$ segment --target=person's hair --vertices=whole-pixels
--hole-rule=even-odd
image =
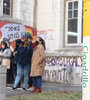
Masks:
[[[33,39],[33,38],[30,34],[27,38],[31,40]]]
[[[30,33],[26,32],[22,37],[22,39],[31,39],[32,41],[33,38]]]
[[[7,43],[8,42],[2,41],[1,44],[3,44],[5,47],[6,50],[8,48]]]
[[[45,41],[40,37],[37,37],[39,38],[39,40],[43,46],[46,51]]]
[[[29,46],[28,45],[28,39],[25,39],[24,42],[25,47]]]
[[[17,41],[16,39],[16,45],[15,46],[18,50],[19,45],[20,47],[21,41],[19,38]]]

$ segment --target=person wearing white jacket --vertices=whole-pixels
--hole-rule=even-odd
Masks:
[[[10,61],[11,51],[7,45],[7,42],[3,41],[2,40],[1,45],[0,55],[1,59],[1,65],[5,65],[7,68],[7,82],[8,80],[8,76],[11,74],[9,73],[10,67]]]

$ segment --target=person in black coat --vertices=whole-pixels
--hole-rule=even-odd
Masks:
[[[14,52],[18,52],[17,51],[21,43],[21,39],[17,39],[19,40],[16,40],[16,43],[14,51],[11,53],[11,65],[10,63],[11,69],[11,78],[10,83],[13,83],[15,80],[17,73],[17,66],[16,55],[14,55]],[[17,87],[20,87],[21,83],[20,81]]]
[[[31,63],[31,61],[33,53],[33,48],[29,45],[28,44],[28,40],[27,39],[23,41],[21,46],[18,48],[17,52],[14,53],[15,56],[16,54],[17,68],[17,75],[14,83],[13,90],[15,90],[16,89],[18,84],[20,81],[22,77],[23,74],[24,76],[24,81],[23,90],[27,90],[26,89],[28,82],[28,77]]]
[[[33,84],[33,81],[31,76],[30,78],[31,67],[30,65],[29,76],[28,74],[29,77],[27,89],[32,88]],[[32,43],[33,39],[31,35],[28,36],[23,36],[23,40],[25,38],[27,38],[28,42],[28,46],[32,47],[33,48],[32,44],[34,43]],[[30,62],[31,64],[31,59]]]

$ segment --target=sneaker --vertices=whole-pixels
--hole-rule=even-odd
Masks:
[[[23,88],[24,91],[26,91],[26,88]]]
[[[14,87],[13,86],[12,90],[16,90],[18,88]]]
[[[27,90],[32,91],[33,91],[33,87],[29,88],[27,88]]]

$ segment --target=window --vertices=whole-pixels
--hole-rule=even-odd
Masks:
[[[72,1],[67,1],[66,4],[66,44],[69,44],[67,45],[72,44],[81,44],[83,40],[82,39],[82,4],[81,6],[82,1],[81,3],[82,0],[74,0]]]
[[[3,0],[3,14],[6,15],[10,15],[11,13],[11,0]]]

